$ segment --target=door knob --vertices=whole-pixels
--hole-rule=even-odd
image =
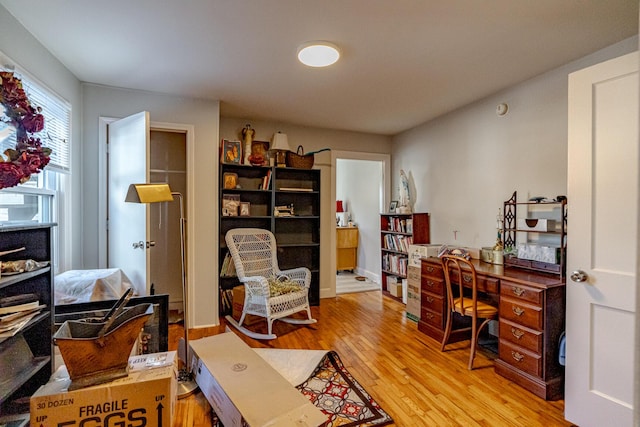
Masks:
[[[132,245],[133,249],[143,249],[153,247],[157,244],[156,243],[155,241],[148,241],[145,243],[144,241],[140,241],[138,242],[134,242]]]
[[[587,281],[588,277],[588,276],[584,271],[580,270],[575,270],[577,271],[573,271],[570,277],[572,281],[577,282],[583,282]]]

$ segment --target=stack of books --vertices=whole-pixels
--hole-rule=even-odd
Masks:
[[[0,338],[4,338],[12,336],[16,334],[29,323],[32,318],[39,314],[46,305],[41,305],[37,294],[31,293],[0,298]]]

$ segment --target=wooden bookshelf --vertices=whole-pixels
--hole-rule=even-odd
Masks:
[[[399,214],[395,213],[382,213],[380,217],[381,276],[381,285],[384,292],[391,296],[387,291],[387,281],[389,277],[395,277],[399,281],[407,278],[408,256],[408,249],[410,244],[425,244],[430,243],[430,222],[428,213]]]

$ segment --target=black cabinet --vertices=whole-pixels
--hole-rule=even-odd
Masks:
[[[55,224],[17,225],[0,226],[0,253],[23,247],[25,250],[0,256],[0,262],[20,260],[48,261],[49,265],[34,271],[0,276],[0,298],[26,294],[37,294],[40,304],[46,306],[29,320],[15,335],[0,337],[0,415],[18,412],[29,412],[29,398],[37,388],[48,381],[53,371],[54,366],[52,336],[53,332],[53,271],[51,267],[52,257],[52,228]]]
[[[297,267],[308,267],[311,271],[312,277],[309,295],[310,305],[319,305],[320,261],[320,170],[222,164],[220,168],[220,193],[219,256],[220,288],[222,293],[238,285],[237,278],[227,276],[225,258],[228,252],[224,238],[228,230],[235,228],[258,228],[270,230],[275,235],[278,247],[278,259],[279,267],[284,270]],[[229,305],[219,307],[223,314],[229,312]]]

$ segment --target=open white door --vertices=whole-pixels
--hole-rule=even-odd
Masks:
[[[147,276],[150,265],[150,256],[146,249],[149,233],[149,205],[124,202],[130,184],[149,182],[150,140],[149,112],[141,112],[109,124],[108,175],[108,267],[113,268],[120,268],[131,280],[137,292],[143,295],[149,295]]]
[[[568,171],[568,197],[567,296],[565,414],[566,419],[582,427],[597,426],[633,426],[634,371],[636,292],[638,191],[639,167],[638,132],[638,56],[637,52],[575,72],[569,76]]]

